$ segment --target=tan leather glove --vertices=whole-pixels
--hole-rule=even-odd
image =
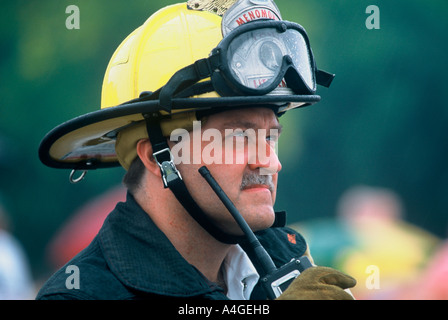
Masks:
[[[303,271],[291,284],[276,300],[354,300],[353,296],[343,290],[349,288],[356,286],[356,280],[353,278],[341,272],[331,268],[318,266],[309,268]]]

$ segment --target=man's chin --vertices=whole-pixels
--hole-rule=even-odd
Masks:
[[[272,208],[265,210],[258,210],[250,214],[244,214],[245,221],[249,226],[253,232],[261,231],[270,228],[274,224],[275,218],[275,212]],[[240,236],[244,235],[241,229],[235,221],[231,231],[229,231],[231,234]]]

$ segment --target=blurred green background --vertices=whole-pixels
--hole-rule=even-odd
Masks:
[[[330,89],[320,88],[321,102],[311,107],[291,112],[281,120],[285,128],[279,147],[280,158],[283,164],[276,208],[288,210],[290,222],[302,222],[317,218],[334,216],[339,197],[350,187],[361,184],[388,188],[395,191],[403,202],[406,220],[440,237],[446,237],[448,226],[448,107],[446,101],[448,85],[448,2],[444,0],[399,0],[393,1],[365,0],[276,0],[284,19],[298,22],[306,28],[319,67],[337,75]],[[68,182],[69,171],[46,168],[38,159],[37,148],[45,134],[60,123],[99,108],[103,76],[110,57],[122,40],[159,8],[179,1],[136,0],[130,1],[84,0],[57,1],[2,1],[0,15],[0,196],[10,216],[12,232],[23,245],[36,278],[48,274],[50,267],[46,258],[46,246],[63,224],[87,201],[121,183],[124,170],[118,168],[92,171],[82,183],[75,185]],[[376,4],[380,10],[380,30],[366,29],[367,5]],[[66,29],[67,5],[77,5],[80,11],[80,30]]]

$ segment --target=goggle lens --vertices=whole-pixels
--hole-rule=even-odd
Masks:
[[[229,44],[227,51],[227,55],[228,67],[233,78],[242,86],[249,89],[257,89],[270,88],[273,90],[272,86],[282,86],[286,83],[282,80],[289,68],[294,68],[311,91],[315,91],[315,84],[314,73],[312,67],[312,61],[306,40],[302,34],[296,29],[288,29],[284,32],[279,32],[277,28],[267,28],[257,29],[237,35]]]

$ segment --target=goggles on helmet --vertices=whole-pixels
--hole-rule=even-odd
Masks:
[[[190,92],[195,94],[215,91],[222,96],[248,96],[272,94],[287,94],[292,92],[298,95],[313,95],[316,91],[316,83],[328,87],[333,79],[334,75],[317,69],[306,32],[299,24],[286,21],[270,21],[255,21],[239,26],[226,36],[211,53],[209,57],[197,61],[193,64],[178,71],[158,93],[161,106],[169,108],[171,98],[177,95],[188,96]],[[197,82],[210,77],[212,86]],[[192,88],[195,84],[196,88]]]

